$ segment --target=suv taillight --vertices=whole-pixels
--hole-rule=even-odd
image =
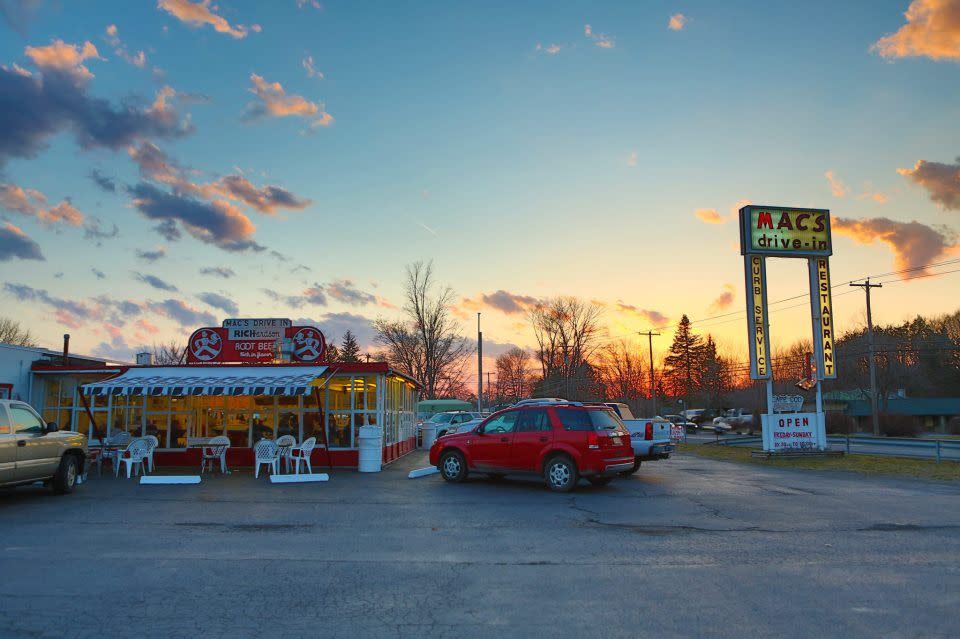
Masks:
[[[600,446],[599,437],[597,433],[593,431],[589,431],[587,434],[587,441],[589,449],[599,449]]]
[[[645,440],[653,440],[653,422],[647,422],[645,426]]]

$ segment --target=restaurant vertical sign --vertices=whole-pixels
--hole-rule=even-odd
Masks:
[[[823,257],[809,259],[809,268],[811,280],[811,308],[814,321],[814,342],[817,372],[817,379],[836,379],[835,335],[830,276],[828,259]]]
[[[746,255],[745,259],[747,315],[748,319],[750,366],[750,375],[752,379],[758,380],[769,379],[771,374],[769,352],[768,318],[765,261],[765,257],[758,255]]]

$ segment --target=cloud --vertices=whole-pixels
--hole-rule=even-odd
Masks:
[[[170,186],[175,194],[192,196],[210,200],[220,197],[244,203],[262,213],[272,215],[282,208],[301,210],[312,204],[312,200],[300,197],[281,187],[270,185],[258,187],[242,176],[237,174],[228,175],[212,182],[204,183],[195,182],[190,179],[190,174],[196,172],[179,164],[153,143],[145,141],[136,146],[128,149],[129,155],[139,167],[140,173],[144,178]]]
[[[731,284],[724,284],[723,290],[717,298],[712,301],[709,308],[709,312],[716,312],[726,310],[732,305],[735,295],[735,287]]]
[[[97,169],[92,169],[88,176],[97,187],[106,192],[115,193],[117,189],[116,181],[114,179],[107,176]]]
[[[589,23],[584,26],[584,33],[585,37],[593,41],[595,46],[606,49],[611,49],[615,47],[615,37],[601,33],[595,33]]]
[[[685,26],[688,20],[685,15],[681,13],[673,14],[669,19],[668,24],[668,28],[671,30],[678,31],[682,30]]]
[[[197,295],[200,300],[212,307],[223,311],[232,316],[237,316],[239,313],[239,309],[236,303],[226,296],[212,292],[205,292]]]
[[[88,319],[94,314],[90,306],[82,302],[52,296],[44,289],[37,289],[28,285],[6,282],[3,286],[4,291],[12,295],[21,302],[39,302],[47,305],[56,311],[62,313],[61,317],[65,319],[76,318]]]
[[[695,216],[704,223],[713,224],[722,224],[727,221],[724,217],[720,215],[716,209],[712,208],[701,208],[695,210]]]
[[[262,213],[273,215],[280,208],[303,210],[313,202],[309,199],[299,197],[287,190],[280,187],[270,185],[258,188],[245,178],[239,175],[227,175],[217,183],[219,192],[232,199],[241,201]]]
[[[358,289],[354,285],[352,281],[344,279],[332,282],[325,287],[326,294],[332,298],[343,303],[355,306],[361,306],[374,303],[378,301],[376,296]]]
[[[15,258],[25,260],[36,260],[41,261],[45,259],[38,244],[30,238],[19,228],[9,223],[4,223],[0,230],[0,262],[10,261]]]
[[[322,314],[314,318],[301,317],[293,320],[294,325],[300,326],[305,325],[316,326],[323,332],[329,343],[341,338],[346,331],[350,330],[356,337],[362,349],[366,350],[375,346],[374,340],[376,333],[373,328],[373,320],[364,316],[347,312],[331,312]]]
[[[824,174],[829,184],[832,195],[837,198],[844,198],[848,191],[847,186],[838,178],[832,170],[827,170]]]
[[[114,24],[106,26],[105,33],[107,42],[114,47],[114,51],[117,56],[130,64],[139,68],[144,68],[146,65],[146,56],[144,51],[139,51],[135,54],[131,54],[119,37],[118,32],[118,27]]]
[[[200,269],[200,274],[214,276],[228,279],[236,275],[234,270],[228,267],[205,267]]]
[[[960,210],[960,157],[955,164],[949,164],[919,160],[913,169],[897,169],[899,173],[927,190],[931,200],[941,205],[947,210]]]
[[[943,227],[931,227],[916,221],[905,223],[881,217],[865,219],[834,218],[831,222],[833,233],[851,238],[861,244],[872,244],[876,241],[887,245],[894,255],[894,262],[897,269],[918,268],[920,273],[925,273],[924,265],[934,261],[958,248],[956,234]]]
[[[296,0],[297,7],[300,9],[304,8],[305,6],[309,6],[317,10],[323,10],[323,5],[317,0]]]
[[[300,117],[310,121],[310,127],[327,126],[333,122],[333,117],[318,104],[310,101],[299,95],[288,95],[279,82],[269,83],[262,77],[256,74],[251,74],[250,79],[253,86],[248,90],[258,97],[260,101],[250,103],[244,116],[245,120],[250,121],[265,117]]]
[[[0,67],[0,168],[9,158],[31,158],[46,147],[48,139],[62,131],[71,131],[82,149],[105,148],[116,150],[144,137],[175,138],[189,134],[193,129],[188,120],[183,120],[166,103],[145,105],[132,97],[114,107],[109,101],[90,96],[85,85],[75,83],[72,73],[49,67],[41,74],[25,74],[20,70]]]
[[[324,73],[315,68],[313,56],[309,55],[302,60],[302,65],[306,72],[308,78],[324,79]]]
[[[33,189],[25,189],[13,184],[0,184],[0,207],[24,215],[34,217],[44,224],[49,226],[61,224],[77,227],[81,226],[85,219],[83,214],[66,199],[52,207],[47,207],[47,197],[42,193]]]
[[[628,156],[627,160],[627,164],[629,167],[633,167],[637,166],[638,160],[638,155],[637,151],[631,151]]]
[[[119,231],[118,226],[114,223],[109,231],[104,230],[102,226],[102,221],[96,217],[90,217],[84,226],[84,238],[94,240],[99,247],[102,243],[103,239],[113,239],[119,236]]]
[[[960,0],[913,0],[908,7],[905,16],[907,23],[894,33],[885,35],[870,48],[886,58],[925,57],[935,60],[947,60],[960,61]]]
[[[642,319],[655,326],[660,326],[665,324],[669,318],[659,311],[648,309],[643,309],[636,306],[624,303],[619,300],[614,306],[615,310],[621,313],[630,314]]]
[[[191,307],[181,300],[171,298],[160,302],[146,302],[147,308],[153,312],[166,317],[177,323],[181,326],[193,328],[203,326],[209,326],[216,325],[216,317],[211,313],[199,310]]]
[[[286,298],[289,305],[295,307],[300,307],[306,304],[311,304],[321,306],[327,306],[327,299],[322,285],[316,284],[303,290],[299,296],[290,296]]]
[[[96,278],[102,280],[107,278],[106,274],[101,271],[100,270],[95,268],[91,268],[91,272]]]
[[[28,45],[25,49],[25,55],[30,58],[34,65],[42,70],[56,72],[72,79],[75,84],[80,85],[85,84],[94,77],[92,73],[83,63],[88,59],[103,60],[94,44],[86,40],[82,45],[68,44],[59,39],[53,41],[50,45],[33,47]]]
[[[201,27],[205,25],[211,25],[216,32],[226,34],[237,39],[241,39],[247,36],[249,30],[242,25],[233,26],[223,17],[215,13],[216,7],[211,10],[211,0],[202,0],[196,3],[185,0],[158,0],[157,6],[182,22],[192,27]],[[254,31],[260,32],[259,25],[254,25]]]
[[[154,262],[165,257],[167,255],[167,251],[165,247],[160,246],[153,250],[136,249],[136,256],[139,258],[149,262]]]
[[[535,50],[540,53],[551,55],[555,55],[559,53],[563,46],[555,43],[552,43],[545,46],[541,43],[537,43]]]
[[[36,12],[42,5],[43,0],[0,0],[0,17],[14,30],[22,36],[25,36],[28,23],[33,19]]]
[[[178,290],[176,286],[163,280],[160,278],[152,275],[135,272],[134,274],[136,279],[156,289],[171,292],[175,292]]]
[[[146,218],[160,222],[158,229],[169,240],[177,239],[181,228],[200,241],[217,246],[228,251],[265,250],[262,246],[252,240],[256,228],[252,221],[235,206],[226,201],[205,202],[173,193],[166,192],[150,184],[140,183],[127,189],[133,197],[133,204]]]

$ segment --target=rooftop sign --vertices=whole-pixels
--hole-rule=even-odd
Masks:
[[[825,257],[832,254],[832,242],[829,210],[750,205],[740,208],[741,254],[765,255],[787,257]]]

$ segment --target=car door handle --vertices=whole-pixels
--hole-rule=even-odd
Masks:
[[[539,440],[541,443],[545,443],[549,441],[549,438],[547,437],[540,437]]]
[[[504,442],[504,443],[509,441],[509,438],[505,437],[502,437],[500,440],[500,442]]]
[[[25,447],[26,445],[26,440],[22,439],[19,439],[17,443],[18,447]]]

